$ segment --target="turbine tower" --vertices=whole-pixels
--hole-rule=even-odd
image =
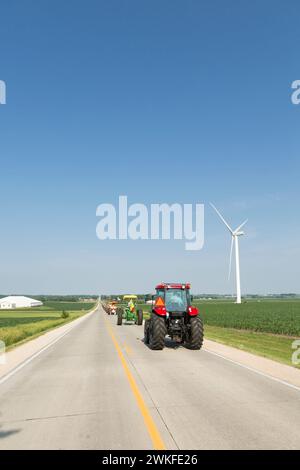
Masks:
[[[239,248],[239,237],[245,234],[241,229],[247,222],[249,220],[247,219],[233,231],[232,229],[218,210],[211,202],[210,204],[216,212],[225,225],[229,231],[231,235],[231,243],[230,254],[229,269],[228,280],[230,277],[231,271],[232,259],[233,243],[235,247],[235,254],[236,276],[236,303],[241,305],[241,295],[240,272]]]

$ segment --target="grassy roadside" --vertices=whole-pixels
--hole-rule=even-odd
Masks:
[[[300,369],[300,365],[296,366],[292,364],[292,355],[294,351],[292,348],[292,343],[296,338],[288,337],[265,333],[255,332],[247,330],[238,330],[231,328],[226,328],[215,326],[205,325],[205,338],[255,354],[264,357],[295,367]]]
[[[27,309],[20,309],[9,311],[4,311],[0,312],[0,340],[4,341],[7,352],[15,347],[39,336],[50,330],[54,329],[70,322],[88,313],[95,308],[96,303],[74,302],[46,302],[42,307]],[[68,312],[67,318],[62,317],[62,311]]]

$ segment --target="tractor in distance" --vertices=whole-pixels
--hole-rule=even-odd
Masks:
[[[123,321],[128,322],[133,322],[138,325],[142,325],[143,321],[143,312],[141,309],[137,309],[137,295],[123,295],[123,305],[118,307],[117,312],[117,325],[122,325]]]
[[[178,343],[183,344],[188,348],[194,350],[198,350],[202,348],[204,334],[203,323],[197,308],[191,305],[190,283],[162,283],[156,286],[156,293],[153,298],[152,309],[149,319],[145,320],[144,330],[145,336],[144,341],[152,350],[162,350],[165,345],[165,335],[169,336]]]
[[[117,311],[118,301],[116,300],[109,300],[111,301],[102,302],[102,306],[105,311],[108,315],[115,315]]]
[[[115,315],[117,311],[117,308],[118,302],[114,300],[112,301],[108,304],[108,315]]]

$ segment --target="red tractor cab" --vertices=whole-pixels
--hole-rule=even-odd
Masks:
[[[192,300],[190,292],[191,287],[189,283],[161,283],[156,286],[156,293],[153,299],[152,309],[150,317],[145,323],[145,343],[149,345],[151,349],[162,350],[165,344],[165,335],[169,336],[178,343],[183,343],[190,349],[200,349],[203,343],[203,322],[200,316],[197,308],[192,306]]]

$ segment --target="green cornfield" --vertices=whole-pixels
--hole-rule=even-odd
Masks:
[[[250,301],[238,305],[229,302],[197,301],[193,304],[197,306],[207,325],[246,330],[292,336],[300,336],[300,301],[285,301],[279,300],[277,301]]]

